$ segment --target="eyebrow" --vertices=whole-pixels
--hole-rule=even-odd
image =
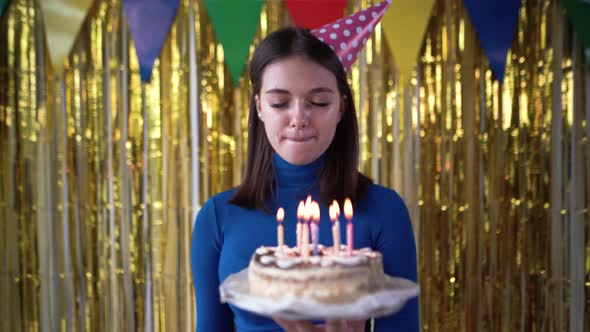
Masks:
[[[271,93],[280,94],[289,94],[291,93],[287,90],[283,89],[274,88],[266,91],[264,92],[267,94],[273,94]],[[317,93],[326,92],[331,93],[335,92],[332,89],[324,87],[319,87],[311,90],[307,93]]]

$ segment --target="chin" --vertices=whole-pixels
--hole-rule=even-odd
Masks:
[[[284,159],[288,162],[295,165],[304,165],[309,164],[316,160],[319,156],[310,155],[306,153],[303,154],[299,153],[288,153],[290,154],[286,154],[283,158]]]

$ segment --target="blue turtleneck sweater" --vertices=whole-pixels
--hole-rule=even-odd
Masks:
[[[251,257],[258,246],[277,246],[277,222],[274,215],[251,209],[244,208],[228,203],[236,190],[232,189],[214,196],[205,203],[196,218],[192,241],[191,255],[197,310],[197,332],[218,332],[233,331],[234,324],[237,332],[269,331],[283,331],[273,320],[253,314],[230,305],[220,303],[218,288],[221,282],[230,275],[247,268]],[[382,253],[384,258],[384,270],[386,274],[416,281],[417,277],[415,242],[407,208],[398,194],[392,190],[376,185],[370,185],[366,196],[355,205],[354,216],[354,248],[369,247]],[[274,207],[282,206],[285,210],[284,239],[286,245],[292,246],[296,245],[296,210],[299,202],[309,194],[319,201],[317,178],[323,162],[323,157],[305,166],[291,165],[275,153],[273,158],[277,187],[272,203]],[[412,299],[399,313],[375,320],[375,331],[418,331],[418,299]],[[331,222],[328,217],[328,207],[320,204],[321,211],[320,234],[320,244],[332,246]],[[340,222],[342,243],[345,243],[345,222]]]

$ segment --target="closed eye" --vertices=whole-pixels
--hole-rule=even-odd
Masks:
[[[285,102],[281,103],[274,103],[269,105],[273,108],[280,108],[278,109],[286,107],[288,104],[288,102]]]
[[[270,107],[278,109],[280,109],[288,107],[289,102],[285,102],[281,103],[272,103],[271,102]],[[328,102],[309,102],[308,106],[309,105],[317,107],[326,107],[330,105],[330,103]]]

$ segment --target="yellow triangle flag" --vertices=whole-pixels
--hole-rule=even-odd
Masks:
[[[386,11],[382,20],[382,29],[393,56],[402,81],[399,83],[405,83],[410,77],[416,63],[417,58],[431,14],[434,0],[394,0]]]
[[[44,0],[39,1],[42,11],[47,43],[48,48],[54,71],[58,77],[62,77],[64,64],[65,60],[73,46],[81,26],[93,1],[91,0]]]

